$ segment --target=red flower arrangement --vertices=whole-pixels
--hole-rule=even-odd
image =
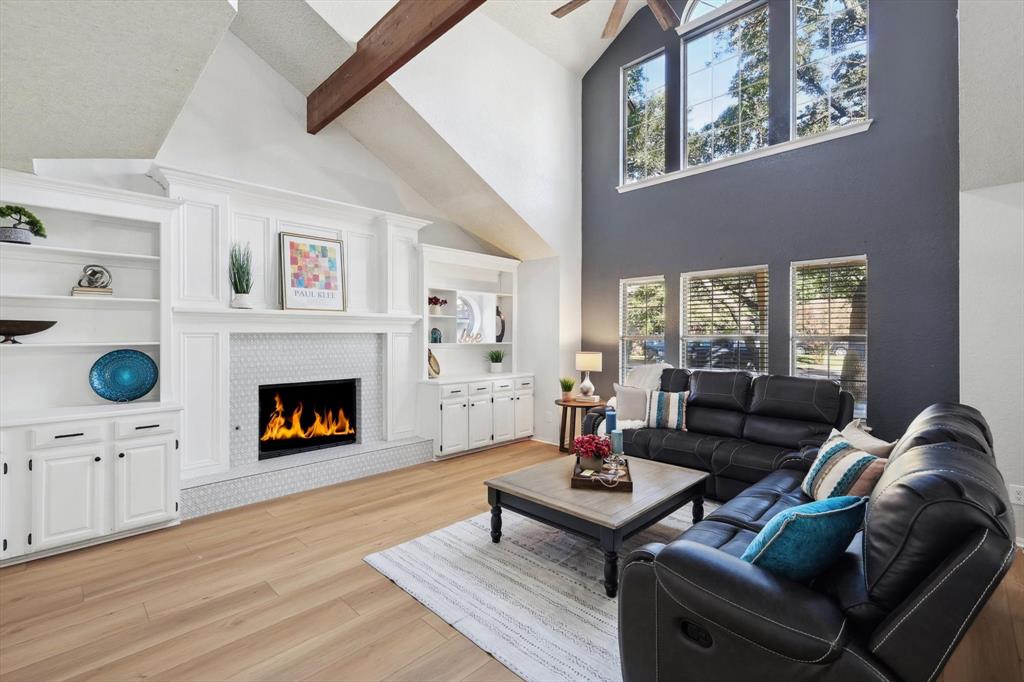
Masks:
[[[607,459],[611,454],[611,446],[609,438],[591,434],[576,437],[574,440],[574,453],[583,458]]]
[[[448,302],[447,300],[436,296],[429,296],[428,299],[428,305],[446,306]]]

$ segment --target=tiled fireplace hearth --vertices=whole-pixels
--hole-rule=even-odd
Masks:
[[[384,387],[385,335],[372,333],[231,333],[229,347],[229,423],[230,465],[229,470],[182,481],[183,516],[189,518],[427,461],[431,458],[431,442],[418,438],[386,441],[384,429],[386,391]],[[267,447],[268,426],[310,437],[286,439]],[[316,417],[309,414],[318,412],[321,423],[333,420],[333,436],[315,436]],[[341,411],[350,422],[343,428],[337,426]],[[301,399],[303,413],[295,423],[295,411]],[[276,398],[283,404],[275,422]]]

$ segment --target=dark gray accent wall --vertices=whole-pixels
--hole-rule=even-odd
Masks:
[[[869,12],[869,116],[875,120],[869,131],[629,192],[619,194],[619,67],[664,46],[669,57],[669,102],[677,102],[678,36],[661,30],[648,9],[642,9],[612,43],[583,79],[583,275],[583,349],[603,351],[605,372],[593,375],[601,395],[611,395],[618,372],[619,279],[664,274],[667,286],[667,360],[679,367],[679,277],[682,272],[761,264],[770,265],[770,372],[789,374],[789,265],[793,261],[863,254],[869,258],[868,419],[881,437],[896,438],[919,411],[931,403],[958,399],[958,218],[957,3],[953,0],[871,0]],[[670,164],[678,168],[679,124],[667,126]],[[678,116],[678,105],[669,107],[670,116]]]

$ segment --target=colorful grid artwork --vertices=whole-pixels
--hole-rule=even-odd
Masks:
[[[339,287],[339,276],[337,251],[326,245],[293,241],[289,243],[290,281],[290,286],[299,289],[313,289],[329,291],[337,291]]]

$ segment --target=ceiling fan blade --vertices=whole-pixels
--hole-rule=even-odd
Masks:
[[[589,1],[590,0],[570,0],[570,1],[551,12],[552,16],[558,18],[562,18]]]
[[[601,36],[603,39],[612,38],[616,35],[625,12],[629,0],[615,0],[615,1]]]
[[[678,26],[680,22],[680,18],[670,4],[668,0],[647,0],[648,5],[663,30],[667,30],[672,29]]]

